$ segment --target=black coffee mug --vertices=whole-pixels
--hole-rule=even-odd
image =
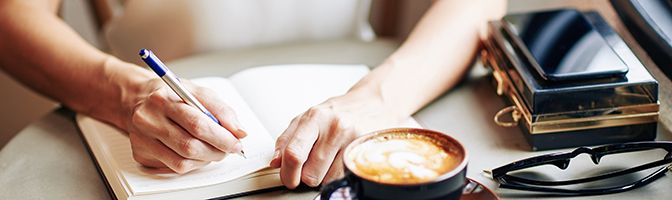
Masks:
[[[426,129],[408,128],[396,128],[377,131],[358,138],[353,141],[346,147],[343,155],[344,171],[345,177],[329,183],[322,188],[320,194],[320,199],[325,200],[330,199],[331,195],[340,188],[349,187],[351,199],[448,199],[455,200],[460,199],[464,186],[469,182],[466,177],[467,161],[468,161],[466,151],[462,145],[458,141],[451,137],[442,133]],[[381,135],[391,133],[405,133],[418,134],[435,139],[444,145],[450,145],[462,155],[462,159],[455,168],[441,175],[432,181],[412,184],[394,184],[377,182],[357,175],[351,170],[353,166],[348,166],[348,162],[344,159],[349,159],[349,152],[356,146]]]

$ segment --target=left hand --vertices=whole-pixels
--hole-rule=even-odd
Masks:
[[[276,141],[275,154],[270,164],[271,167],[280,168],[281,180],[286,187],[292,189],[298,186],[302,182],[314,188],[322,183],[327,183],[342,176],[343,170],[342,160],[344,147],[355,138],[361,134],[381,128],[396,125],[401,117],[397,117],[393,110],[385,107],[384,101],[371,93],[363,93],[361,94],[348,94],[330,99],[318,105],[312,107],[302,114],[294,118],[288,127]]]

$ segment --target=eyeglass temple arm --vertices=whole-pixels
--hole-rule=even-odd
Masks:
[[[637,142],[617,144],[606,145],[592,148],[588,147],[581,147],[566,153],[560,153],[548,154],[529,158],[513,162],[509,164],[493,169],[489,173],[493,179],[500,177],[509,172],[532,167],[549,164],[553,165],[563,170],[567,168],[571,159],[583,153],[589,154],[594,164],[599,164],[601,158],[605,155],[630,152],[653,149],[659,148],[667,150],[668,154],[672,153],[672,142],[655,141],[657,142]]]
[[[616,193],[630,190],[638,188],[650,183],[664,176],[665,174],[665,168],[662,168],[640,180],[627,184],[619,186],[603,188],[593,189],[580,189],[576,190],[559,188],[553,188],[533,186],[526,185],[513,183],[501,183],[500,186],[501,188],[505,188],[517,190],[540,192],[553,193],[567,195],[579,195],[583,196],[588,195],[598,195]]]
[[[570,180],[562,181],[548,181],[534,180],[515,176],[509,175],[504,175],[499,178],[508,182],[515,182],[524,184],[537,185],[552,186],[571,185],[578,184],[607,179],[628,174],[633,173],[652,168],[672,163],[672,158],[667,157],[665,159],[641,165],[627,169],[622,170],[604,174],[592,177]],[[663,170],[662,174],[671,168],[669,166],[658,169],[658,171]]]

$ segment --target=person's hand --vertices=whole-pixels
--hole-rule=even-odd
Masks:
[[[342,176],[343,170],[342,160],[344,147],[359,135],[384,127],[389,127],[397,124],[401,120],[391,110],[386,108],[380,99],[371,94],[360,94],[358,95],[346,95],[329,99],[323,103],[315,106],[293,119],[291,123],[281,136],[276,141],[275,154],[270,164],[271,167],[280,168],[281,180],[286,187],[293,189],[302,182],[312,187],[334,180]]]
[[[128,94],[133,100],[129,101],[130,116],[127,122],[127,130],[129,134],[134,159],[144,166],[158,168],[168,168],[175,172],[182,174],[199,168],[213,161],[220,161],[229,153],[235,153],[240,151],[242,146],[237,138],[242,138],[247,135],[242,129],[233,110],[227,105],[211,90],[191,84],[186,80],[181,80],[193,95],[220,121],[221,125],[215,122],[199,110],[183,102],[162,80],[154,78],[136,93]]]

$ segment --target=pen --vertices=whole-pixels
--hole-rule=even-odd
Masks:
[[[145,49],[141,49],[139,53],[140,57],[172,90],[187,104],[195,107],[198,109],[214,121],[215,123],[220,124],[220,122],[215,118],[213,114],[206,109],[181,83],[178,79],[176,75],[169,70],[165,64],[149,50]],[[243,149],[238,153],[242,156],[246,158]]]

